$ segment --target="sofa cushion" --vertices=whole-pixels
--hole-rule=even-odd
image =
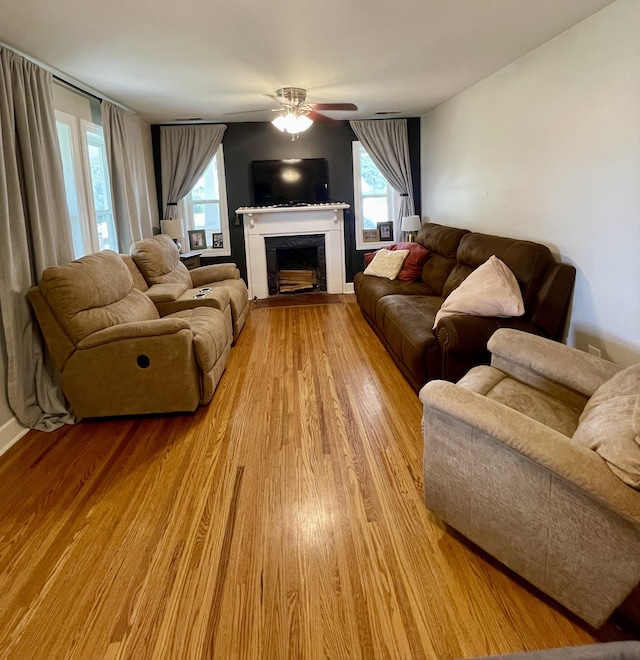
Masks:
[[[216,363],[226,349],[231,343],[231,330],[228,322],[220,310],[208,307],[200,307],[173,313],[165,318],[181,318],[188,322],[194,337],[193,342],[196,360],[202,372],[206,374],[213,369]]]
[[[438,342],[431,328],[437,311],[442,303],[442,298],[435,296],[422,296],[390,295],[379,299],[376,311],[376,324],[389,349],[401,362],[410,375],[412,380],[419,386],[427,381],[427,352],[434,350],[439,351]]]
[[[365,269],[364,274],[367,275],[385,278],[392,280],[396,279],[409,252],[408,250],[396,250],[382,249],[377,252],[369,265]]]
[[[421,281],[429,286],[434,295],[443,295],[444,285],[456,264],[456,255],[460,242],[464,236],[468,234],[468,230],[445,226],[434,223],[427,223],[420,228],[415,241],[426,248],[431,255],[425,262],[422,269]]]
[[[522,316],[525,310],[519,285],[512,271],[497,257],[491,256],[486,262],[471,273],[445,300],[435,319],[434,329],[442,318],[455,314],[461,314],[496,317],[505,317]]]
[[[425,284],[419,281],[412,283],[405,282],[398,280],[389,280],[365,275],[361,272],[355,275],[354,280],[354,290],[356,294],[359,305],[367,316],[373,321],[375,320],[377,304],[382,297],[389,295],[433,295],[434,291]]]
[[[597,452],[617,476],[633,488],[640,489],[640,363],[622,370],[598,388],[587,403],[580,417],[578,427],[573,437],[575,441]]]
[[[117,253],[106,250],[101,252],[87,255],[81,259],[62,265],[50,267],[43,272],[40,287],[41,292],[54,312],[57,320],[74,343],[99,330],[115,325],[129,322],[151,320],[159,318],[158,312],[149,298],[139,290],[133,288],[133,280],[128,268]]]
[[[442,290],[442,295],[446,297],[474,270],[494,255],[507,265],[518,281],[526,309],[533,310],[541,283],[549,266],[555,261],[548,247],[534,242],[473,232],[465,235],[461,238],[456,256],[457,262]]]
[[[559,432],[568,437],[572,436],[577,427],[580,411],[561,400],[525,383],[509,377],[506,373],[494,367],[486,365],[481,365],[471,369],[457,384],[496,401],[533,419]]]
[[[192,288],[192,281],[186,266],[180,262],[178,249],[172,239],[166,235],[161,234],[134,243],[131,248],[131,256],[137,266],[150,286],[157,284],[182,283],[186,288]]]

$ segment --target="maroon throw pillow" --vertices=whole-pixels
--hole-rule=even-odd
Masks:
[[[388,248],[390,250],[410,250],[404,262],[403,266],[396,279],[407,282],[413,282],[419,279],[422,273],[422,268],[429,255],[429,251],[420,244],[413,242],[400,242]]]
[[[374,257],[376,253],[377,252],[369,252],[364,254],[364,264],[365,268],[370,264]]]

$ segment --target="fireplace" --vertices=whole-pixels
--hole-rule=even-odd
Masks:
[[[304,254],[295,258],[301,259],[318,259],[318,290],[325,290],[329,293],[345,293],[345,279],[344,210],[350,207],[346,203],[328,203],[297,207],[241,207],[236,210],[237,216],[241,217],[244,231],[249,294],[257,299],[267,298],[277,290],[269,282],[268,259],[290,258],[284,251],[306,248]],[[282,255],[268,256],[273,239],[277,240],[274,249],[283,251]],[[307,248],[312,248],[318,252],[309,258]],[[300,268],[295,267],[289,270],[310,270],[306,266]]]
[[[265,237],[265,244],[267,267],[267,278],[269,295],[284,293],[306,292],[315,290],[326,291],[326,262],[325,239],[323,234],[271,237]]]

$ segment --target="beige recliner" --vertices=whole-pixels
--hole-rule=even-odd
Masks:
[[[217,308],[229,315],[233,333],[233,342],[237,340],[251,308],[246,284],[241,278],[236,265],[232,263],[208,265],[189,270],[180,261],[178,249],[172,239],[165,235],[161,234],[134,243],[130,250],[131,258],[143,277],[143,281],[138,281],[137,286],[153,301],[161,315],[200,306],[208,306]]]
[[[46,268],[38,286],[31,289],[28,294],[48,348],[61,377],[61,386],[75,414],[82,418],[196,410],[198,405],[209,403],[227,362],[231,344],[230,325],[220,310],[206,307],[181,311],[161,318],[152,301],[134,286],[130,272],[116,252],[104,251],[89,255],[68,264]]]
[[[640,581],[640,364],[624,369],[614,364],[544,338],[512,329],[500,329],[490,338],[491,365],[472,368],[457,384],[436,380],[425,385],[419,393],[424,406],[424,495],[426,506],[463,535],[593,626],[600,627]]]

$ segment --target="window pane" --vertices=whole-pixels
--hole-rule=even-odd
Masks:
[[[70,220],[74,253],[74,257],[78,258],[84,255],[84,250],[83,237],[76,184],[72,147],[71,127],[65,123],[57,122],[56,124],[62,160],[64,181],[66,198]]]
[[[87,130],[87,145],[89,160],[91,184],[96,217],[99,246],[99,250],[108,249],[118,251],[117,236],[112,212],[105,144],[102,135]]]
[[[375,229],[380,222],[387,222],[389,218],[388,205],[388,201],[386,197],[363,197],[362,203],[363,207],[363,229]]]
[[[193,205],[194,229],[205,229],[209,231],[219,232],[221,231],[219,203],[202,203]]]
[[[387,194],[388,183],[363,147],[361,145],[360,150],[360,161],[361,185],[363,194]]]
[[[195,200],[219,200],[219,198],[217,164],[217,159],[214,157],[213,161],[208,166],[191,191],[192,198]]]

